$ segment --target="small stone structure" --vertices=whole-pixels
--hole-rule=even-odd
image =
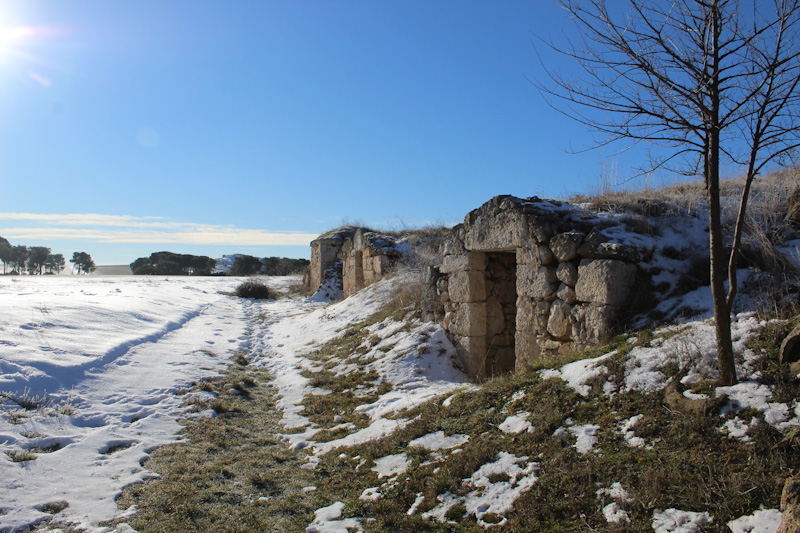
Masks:
[[[358,227],[347,226],[323,235],[311,242],[311,262],[305,282],[306,288],[311,292],[317,291],[325,280],[340,278],[343,296],[347,297],[382,278],[401,256],[403,247],[399,246],[395,237]]]
[[[641,251],[614,241],[604,234],[602,220],[570,204],[537,198],[521,199],[510,196],[498,196],[467,215],[464,223],[454,228],[446,243],[441,265],[426,267],[424,274],[423,318],[441,322],[457,349],[468,374],[479,379],[514,371],[537,359],[564,353],[574,347],[596,342],[611,332],[630,314],[640,273]]]

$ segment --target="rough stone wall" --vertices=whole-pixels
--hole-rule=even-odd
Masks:
[[[311,247],[311,259],[307,278],[305,279],[306,289],[312,293],[318,290],[326,278],[326,272],[335,266],[337,261],[341,253],[344,243],[352,238],[357,229],[349,226],[321,236],[310,243]]]
[[[381,279],[395,263],[400,255],[394,237],[356,227],[346,227],[312,241],[311,261],[305,287],[311,292],[315,292],[330,274],[330,269],[336,268],[340,261],[343,293],[346,298],[361,289]]]
[[[400,254],[395,247],[395,238],[358,228],[352,239],[344,243],[340,256],[343,261],[343,287],[345,298],[361,289],[381,279],[395,263]]]
[[[441,266],[426,270],[425,277],[427,284],[423,301],[426,318],[440,321],[454,342],[469,374],[479,379],[523,367],[531,361],[565,352],[576,346],[595,342],[610,333],[625,315],[633,294],[638,271],[638,252],[630,247],[609,242],[594,218],[582,217],[580,210],[561,202],[499,196],[466,216],[464,224],[455,227],[446,245]],[[514,293],[509,295],[512,277]],[[510,344],[514,345],[512,362]]]

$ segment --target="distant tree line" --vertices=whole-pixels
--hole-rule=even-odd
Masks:
[[[131,270],[134,275],[183,275],[206,276],[211,275],[216,265],[216,260],[206,256],[199,256],[187,254],[179,254],[165,251],[152,253],[149,257],[140,257],[130,264]]]
[[[66,261],[62,254],[52,254],[51,248],[40,246],[12,245],[7,239],[0,237],[0,260],[3,264],[3,274],[12,274],[19,275],[27,272],[28,275],[58,274],[65,269]],[[77,273],[92,273],[95,269],[95,265],[89,253],[84,252],[75,252],[70,260],[73,265],[73,273],[77,268]]]
[[[260,259],[253,256],[243,255],[236,258],[231,269],[231,274],[235,276],[245,276],[259,274],[275,276],[288,275],[303,272],[311,262],[306,259],[302,259],[271,257]]]
[[[215,274],[216,260],[206,256],[200,256],[167,252],[156,252],[147,257],[138,258],[130,264],[131,270],[134,275],[183,275],[206,276]],[[234,261],[230,274],[236,276],[245,276],[258,274],[271,275],[287,275],[301,272],[309,265],[309,261],[305,259],[270,257],[262,259],[248,255],[240,255]]]

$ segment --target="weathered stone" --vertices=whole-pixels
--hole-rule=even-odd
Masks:
[[[637,262],[641,260],[640,253],[635,249],[629,246],[617,243],[608,242],[609,238],[603,234],[597,231],[592,231],[585,239],[583,244],[579,247],[577,251],[579,255],[585,258],[616,259],[623,260],[629,262]]]
[[[578,269],[574,262],[563,262],[558,265],[556,272],[557,278],[563,283],[573,288],[577,282],[578,276]]]
[[[556,297],[562,300],[571,305],[577,302],[576,294],[573,288],[567,285],[562,283],[556,293]]]
[[[422,276],[423,282],[427,285],[436,285],[438,288],[438,283],[443,280],[446,284],[446,280],[441,277],[441,273],[437,267],[433,266],[424,266],[422,269]]]
[[[486,254],[479,252],[466,252],[458,255],[448,255],[444,257],[440,268],[440,272],[447,273],[470,270],[475,271],[481,271],[485,270],[487,262]]]
[[[485,360],[486,356],[486,344],[485,337],[481,336],[479,337],[458,337],[454,343],[459,354],[464,359],[466,372],[471,376],[480,379],[486,378]]]
[[[669,407],[674,410],[689,414],[704,414],[713,403],[711,398],[699,399],[691,399],[684,396],[683,391],[686,389],[676,381],[672,381],[664,390],[664,403]]]
[[[436,282],[436,288],[439,293],[447,293],[448,291],[449,283],[446,277],[440,277]]]
[[[595,259],[591,260],[581,260],[578,272],[578,280],[575,287],[576,296],[579,301],[596,303],[602,305],[615,305],[620,306],[626,304],[629,299],[634,283],[637,269],[634,265],[617,260],[605,259]]]
[[[548,266],[543,266],[538,269],[536,277],[527,292],[528,295],[538,299],[551,300],[555,298],[555,294],[558,288],[558,282],[555,268]]]
[[[550,239],[554,232],[553,228],[551,224],[546,222],[541,222],[533,226],[533,235],[536,241],[540,243],[547,243]]]
[[[460,254],[464,252],[463,246],[457,244],[451,240],[445,242],[443,249],[443,254],[444,256]]]
[[[486,336],[486,302],[480,303],[462,303],[457,306],[454,312],[453,322],[450,329],[459,335],[472,337],[477,336]]]
[[[547,301],[536,301],[534,307],[534,311],[537,316],[545,315],[545,316],[549,315],[551,303]]]
[[[780,364],[789,364],[800,361],[800,324],[788,334],[782,342],[780,349]]]
[[[585,308],[586,314],[583,322],[585,329],[586,342],[598,342],[612,331],[617,322],[620,312],[620,308],[613,306],[608,306],[590,305]]]
[[[450,300],[457,303],[468,302],[477,302],[486,301],[485,278],[482,272],[470,271],[462,271],[450,274],[448,281],[448,289]]]
[[[558,353],[564,344],[556,339],[542,339],[540,342],[540,346],[542,351],[552,353]]]
[[[516,255],[517,265],[530,265],[537,269],[541,265],[541,261],[538,250],[538,246],[532,245],[534,246],[517,248]]]
[[[506,250],[526,246],[533,238],[529,222],[521,209],[517,208],[518,202],[510,197],[495,197],[477,210],[470,212],[465,218],[463,229],[463,240],[465,248],[469,250]]]
[[[800,533],[800,476],[795,476],[787,479],[783,488],[780,505],[780,509],[783,514],[781,523],[776,533]]]
[[[547,327],[549,319],[549,315],[536,315],[534,319],[534,329],[537,335],[545,335],[547,332]]]
[[[570,318],[571,308],[567,303],[561,300],[555,300],[551,306],[549,318],[547,324],[547,331],[554,337],[564,340],[568,340],[571,332],[571,325]]]
[[[542,244],[538,245],[538,252],[541,265],[548,265],[552,263],[556,260],[555,256],[549,246]]]
[[[549,242],[549,246],[556,259],[560,262],[569,261],[577,257],[577,250],[584,240],[585,234],[574,231],[559,234],[553,237]]]

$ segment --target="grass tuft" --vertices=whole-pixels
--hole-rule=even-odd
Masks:
[[[11,460],[12,462],[17,463],[25,462],[35,460],[38,456],[30,450],[13,450],[11,451],[7,451],[6,454]]]
[[[262,282],[257,280],[247,280],[237,286],[234,292],[235,295],[242,298],[259,299],[266,299],[275,298],[272,289]]]

